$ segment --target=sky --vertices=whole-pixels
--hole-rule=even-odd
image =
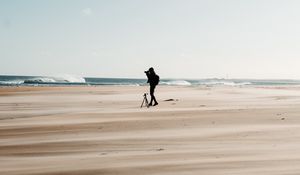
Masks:
[[[40,75],[49,76],[63,74],[90,77],[145,78],[144,71],[151,67],[163,78],[245,78],[268,79],[300,79],[300,1],[294,0],[136,0],[0,0],[0,75]]]

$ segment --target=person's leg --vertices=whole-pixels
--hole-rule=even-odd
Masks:
[[[155,96],[154,95],[154,91],[153,89],[153,94],[154,106],[158,105],[158,103]],[[155,90],[155,87],[154,88]]]
[[[149,105],[152,106],[152,103],[155,98],[154,95],[154,90],[155,86],[150,86],[150,93],[151,99]]]
[[[157,105],[158,105],[158,103],[154,95],[155,87],[157,86],[150,86],[150,92],[151,100],[149,105],[152,106],[152,102],[154,101],[154,106]]]

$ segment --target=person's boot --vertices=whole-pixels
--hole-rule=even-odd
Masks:
[[[156,99],[154,99],[154,103],[155,102],[153,106],[154,106],[158,105],[158,101],[157,103]]]
[[[149,104],[149,106],[153,106],[152,103],[153,100],[151,100]]]

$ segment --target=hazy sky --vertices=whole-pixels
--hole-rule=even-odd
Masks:
[[[158,74],[164,78],[210,78],[214,77],[223,78],[281,78],[300,79],[300,1],[296,0],[157,0],[61,0],[0,0],[0,74],[27,75],[50,75],[67,74],[80,76],[145,78],[143,71],[153,66]]]

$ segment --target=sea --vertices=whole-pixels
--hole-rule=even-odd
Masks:
[[[148,84],[146,79],[120,78],[107,78],[85,77],[80,77],[67,75],[61,76],[18,76],[4,75],[0,75],[0,86],[105,86],[109,85],[120,86],[144,86]],[[300,80],[276,79],[278,80],[270,79],[236,79],[211,78],[207,79],[161,79],[159,85],[182,86],[203,86],[201,85],[210,86],[216,86],[220,85],[227,86],[249,86],[253,85],[257,86],[286,85],[300,85]]]

